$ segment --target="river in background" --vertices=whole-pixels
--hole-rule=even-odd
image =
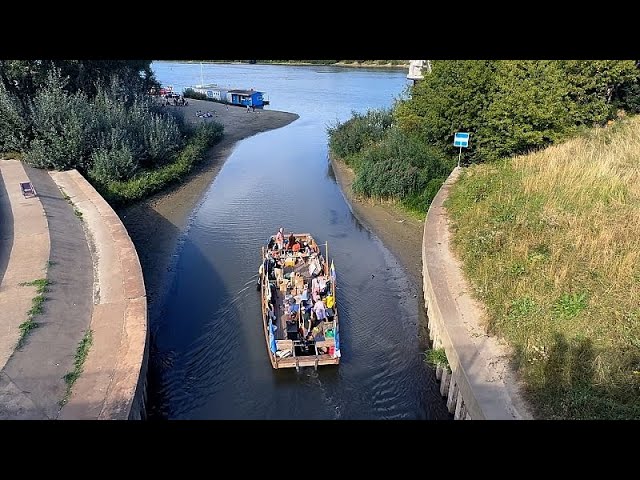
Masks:
[[[301,117],[286,127],[240,141],[191,216],[174,258],[171,284],[163,304],[150,313],[151,334],[149,392],[149,414],[151,418],[192,419],[450,419],[438,390],[433,370],[424,363],[418,336],[419,295],[396,259],[372,232],[367,231],[351,212],[334,177],[328,158],[326,126],[349,118],[351,112],[390,106],[407,88],[406,70],[351,69],[335,67],[203,64],[203,82],[238,88],[252,88],[265,92],[272,105],[266,108],[297,113]],[[335,261],[342,359],[338,367],[273,370],[267,356],[256,282],[262,244],[282,225],[286,231],[310,232],[320,244],[329,241],[329,256]],[[154,62],[152,66],[158,80],[179,92],[201,81],[200,63]]]

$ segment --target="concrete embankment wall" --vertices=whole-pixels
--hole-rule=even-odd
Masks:
[[[52,172],[51,176],[82,216],[85,225],[93,261],[94,275],[94,304],[90,327],[92,334],[92,344],[85,362],[83,372],[73,387],[73,393],[59,415],[59,419],[144,419],[148,354],[147,301],[141,266],[134,246],[120,218],[94,188],[75,169],[64,172]]]
[[[454,414],[454,419],[530,419],[531,415],[520,393],[516,380],[507,365],[508,357],[507,350],[494,338],[487,336],[480,322],[483,315],[482,309],[471,297],[469,287],[462,273],[461,265],[451,253],[448,216],[443,204],[460,173],[461,168],[455,168],[434,199],[429,209],[424,227],[422,250],[424,297],[432,348],[444,348],[450,368],[437,367],[436,376],[440,380],[441,394],[446,398],[449,411]]]

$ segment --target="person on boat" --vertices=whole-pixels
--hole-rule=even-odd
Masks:
[[[312,298],[314,302],[318,301],[320,298],[320,292],[318,284],[317,279],[318,278],[314,277],[311,282],[311,286]]]
[[[276,235],[276,242],[278,249],[278,250],[282,250],[284,247],[284,229],[281,227]]]
[[[317,287],[320,295],[325,295],[326,293],[327,287],[327,283],[326,279],[324,275],[320,275],[317,277],[313,279],[317,281]]]
[[[276,262],[275,261],[272,257],[270,253],[268,252],[266,256],[265,260],[263,264],[264,266],[261,273],[266,271],[267,277],[270,281],[271,280],[275,279],[274,270]]]
[[[326,317],[325,309],[325,305],[322,299],[318,299],[315,303],[313,309],[317,319],[320,321],[324,320]]]
[[[294,236],[293,232],[291,232],[288,238],[287,249],[290,250],[291,250],[296,240],[295,236]]]
[[[300,251],[301,247],[300,243],[297,240],[293,243],[292,248],[292,252],[295,253]]]

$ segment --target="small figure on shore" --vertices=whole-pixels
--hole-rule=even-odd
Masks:
[[[247,105],[247,110],[246,110],[248,114],[250,111],[250,107],[251,106]]]

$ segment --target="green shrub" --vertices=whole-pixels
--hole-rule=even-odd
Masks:
[[[89,178],[100,183],[106,183],[113,180],[120,181],[130,178],[137,169],[137,165],[130,150],[127,146],[123,146],[117,149],[107,149],[101,148],[93,152],[91,156],[91,161],[92,165],[89,171]]]
[[[34,137],[26,153],[27,162],[37,167],[42,168],[64,170],[72,168],[84,168],[91,145],[91,109],[85,95],[81,93],[69,94],[63,89],[65,81],[54,73],[50,73],[45,87],[36,94],[31,109],[30,115]]]
[[[364,147],[372,144],[380,140],[384,136],[386,131],[391,125],[393,121],[391,110],[380,109],[382,110],[371,110],[364,114],[360,114],[354,111],[352,113],[352,118],[342,123],[337,123],[327,129],[329,136],[329,147],[332,153],[345,160],[350,156],[360,152]]]
[[[184,144],[184,127],[179,118],[158,112],[149,96],[123,93],[123,87],[116,79],[106,87],[99,86],[94,99],[89,99],[82,93],[67,93],[63,87],[65,82],[56,72],[51,72],[45,85],[37,94],[31,107],[31,117],[33,136],[25,155],[27,162],[37,167],[61,170],[76,168],[97,181],[125,180],[135,173],[139,167],[150,168],[173,161],[177,152]]]
[[[370,197],[401,200],[415,195],[419,197],[424,194],[429,185],[429,191],[422,199],[422,207],[426,203],[427,197],[429,202],[437,190],[434,186],[440,182],[430,183],[435,179],[441,179],[447,176],[450,170],[447,159],[434,148],[427,145],[415,136],[407,135],[396,129],[391,129],[386,138],[362,151],[359,157],[359,166],[353,185],[354,192]]]
[[[27,132],[28,123],[25,119],[24,110],[22,106],[16,97],[7,92],[2,82],[0,82],[0,152],[17,151],[22,151],[28,143]]]
[[[216,122],[208,122],[198,126],[183,149],[178,154],[175,161],[156,169],[137,172],[134,177],[121,181],[97,182],[97,188],[108,201],[115,205],[121,205],[136,201],[155,193],[184,176],[197,164],[204,159],[207,150],[221,139],[223,135],[223,125]]]
[[[173,117],[161,117],[157,115],[153,115],[147,118],[144,133],[144,143],[147,149],[148,157],[153,165],[164,164],[174,159],[176,153],[184,143],[182,134],[178,126]]]

